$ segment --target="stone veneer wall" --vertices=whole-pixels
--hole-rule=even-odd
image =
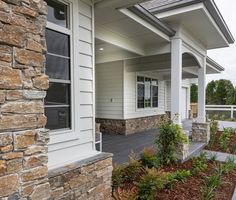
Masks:
[[[210,123],[201,123],[193,122],[192,125],[192,141],[195,142],[199,142],[208,143],[210,140]]]
[[[49,180],[51,188],[51,199],[59,199],[72,200],[76,199],[81,200],[111,200],[111,183],[112,165],[112,161],[111,154],[103,153],[83,161],[66,166],[56,170],[49,171]]]
[[[153,116],[138,118],[124,120],[108,119],[102,119],[98,118],[97,117],[96,122],[100,124],[100,129],[102,133],[116,134],[127,135],[137,133],[154,129],[158,128],[158,125],[160,121],[161,116],[165,116],[163,115],[157,115]]]
[[[50,186],[48,181],[47,154],[48,131],[44,129],[46,122],[46,118],[44,114],[44,105],[43,100],[46,95],[45,91],[49,85],[48,78],[44,73],[46,47],[44,34],[45,30],[47,9],[46,4],[43,0],[1,0],[0,3],[0,199],[19,199],[24,200],[28,199],[37,200],[48,199],[50,196]]]

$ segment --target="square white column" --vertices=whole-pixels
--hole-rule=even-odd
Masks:
[[[198,114],[197,121],[200,123],[205,123],[206,121],[205,103],[206,99],[206,56],[204,59],[203,65],[202,67],[198,69]]]
[[[181,112],[182,84],[182,40],[179,38],[173,38],[171,41],[171,118],[173,121],[173,123],[181,125]]]

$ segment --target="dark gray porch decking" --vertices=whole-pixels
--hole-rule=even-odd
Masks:
[[[121,164],[129,161],[128,157],[132,151],[136,153],[138,155],[145,147],[149,147],[153,146],[156,136],[157,138],[158,130],[152,130],[146,132],[138,133],[126,136],[122,135],[107,134],[103,134],[103,151],[106,152],[113,153],[113,163]]]
[[[113,163],[120,164],[124,163],[129,161],[129,155],[133,152],[138,156],[141,151],[145,148],[152,147],[157,136],[159,132],[157,128],[156,130],[152,130],[140,133],[138,133],[126,136],[122,135],[108,134],[103,134],[103,150],[104,152],[113,153]],[[190,143],[189,156],[193,156],[199,153],[204,146],[204,143]],[[188,132],[191,131],[192,121],[188,120],[183,122],[183,129]]]

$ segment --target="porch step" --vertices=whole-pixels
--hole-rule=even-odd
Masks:
[[[188,156],[185,160],[182,161],[184,162],[190,159],[190,158],[199,156],[201,152],[205,147],[207,144],[205,143],[195,142],[191,142],[189,147],[189,151]]]

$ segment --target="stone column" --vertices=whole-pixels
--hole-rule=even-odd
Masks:
[[[46,3],[42,0],[2,0],[0,3],[0,199],[19,199],[23,200],[30,199],[34,200],[39,199],[41,200],[50,198],[50,188],[48,180],[47,155],[48,131],[44,129],[46,122],[46,118],[44,114],[44,105],[43,100],[46,95],[45,91],[49,85],[48,77],[44,73],[46,48],[44,35],[45,35],[46,18],[47,10]]]
[[[210,123],[202,123],[194,122],[192,125],[192,140],[193,142],[197,142],[208,143],[210,140]]]
[[[181,101],[182,81],[182,40],[179,38],[173,38],[171,41],[171,119],[172,119],[174,123],[182,125],[181,124],[181,115],[180,117],[181,111]]]

